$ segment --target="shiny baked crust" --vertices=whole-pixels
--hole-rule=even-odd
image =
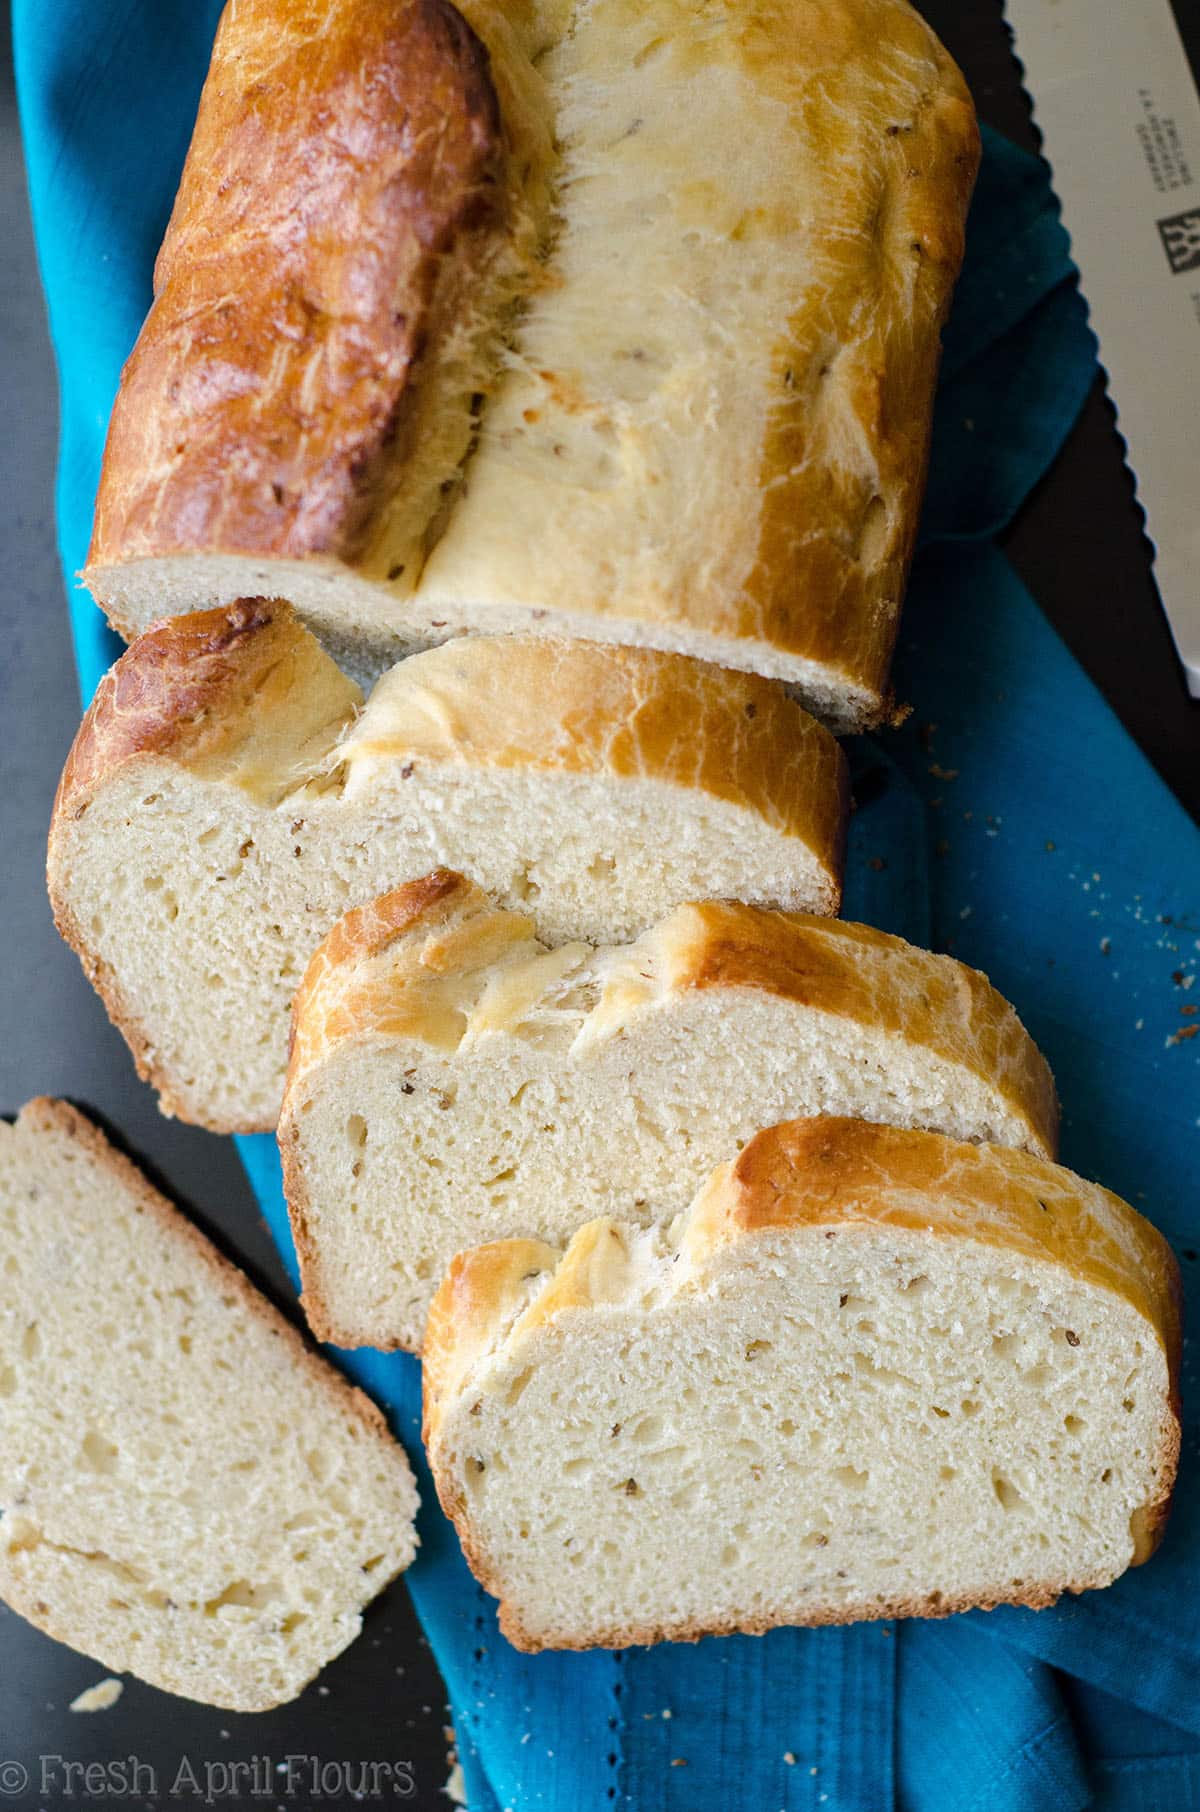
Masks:
[[[104,675],[78,730],[60,778],[51,819],[51,846],[59,824],[84,812],[96,790],[126,762],[151,756],[178,757],[209,773],[222,769],[236,773],[239,784],[267,796],[289,778],[304,750],[316,759],[354,716],[362,697],[283,603],[255,599],[157,624],[137,640]]]
[[[800,1226],[825,1228],[826,1237],[853,1236],[856,1228],[885,1226],[942,1239],[966,1238],[1064,1269],[1075,1279],[1113,1293],[1134,1306],[1164,1350],[1170,1389],[1161,1448],[1154,1461],[1160,1494],[1136,1513],[1134,1566],[1148,1559],[1161,1540],[1168,1515],[1180,1450],[1181,1283],[1175,1256],[1160,1233],[1119,1198],[1050,1162],[1005,1147],[963,1144],[938,1135],[830,1117],[791,1121],[759,1133],[732,1163],[718,1168],[672,1234],[677,1291],[700,1287],[718,1270],[723,1248]],[[503,1241],[461,1253],[453,1261],[431,1306],[424,1350],[423,1435],[441,1505],[458,1530],[468,1562],[485,1589],[500,1597],[503,1587],[474,1539],[470,1515],[451,1478],[438,1467],[441,1421],[466,1391],[485,1392],[490,1365],[518,1351],[529,1336],[572,1312],[641,1302],[651,1281],[636,1261],[619,1224],[602,1218],[583,1228],[563,1253],[534,1240]],[[942,1616],[975,1606],[1017,1601],[1038,1609],[1098,1581],[1066,1580],[1015,1600],[1010,1592],[959,1603],[942,1597],[816,1609],[809,1622],[826,1623],[869,1617]],[[771,1623],[750,1621],[669,1631],[641,1628],[607,1632],[606,1645],[617,1647],[731,1632],[762,1633]],[[500,1626],[518,1649],[542,1646],[502,1599]]]
[[[637,1040],[661,1013],[675,1026],[686,1023],[686,995],[720,990],[722,1020],[739,1012],[739,997],[756,992],[889,1037],[914,1068],[943,1066],[949,1092],[981,1085],[1006,1118],[1000,1136],[1050,1158],[1057,1150],[1058,1106],[1050,1069],[1011,1007],[979,972],[866,926],[718,900],[681,905],[631,943],[601,948],[580,942],[545,949],[527,912],[499,909],[480,886],[452,870],[442,868],[343,914],[313,953],[294,1000],[287,1076],[277,1130],[284,1185],[302,1277],[305,1313],[317,1337],[343,1345],[360,1344],[368,1335],[330,1301],[305,1139],[306,1120],[326,1068],[354,1055],[366,1066],[394,1063],[396,1050],[451,1067],[487,1033],[537,1037],[536,1028],[564,981],[582,965],[595,999],[581,1014],[563,1070],[608,1046],[636,1074],[644,1060]],[[419,1337],[419,1327],[391,1342],[410,1347]],[[761,1106],[744,1130],[773,1117]],[[710,1161],[737,1149],[734,1136]],[[535,1209],[529,1200],[522,1213],[527,1229]],[[692,1156],[692,1182],[705,1173]]]
[[[155,269],[154,302],[125,370],[110,423],[89,564],[195,547],[229,548],[270,557],[355,557],[414,451],[422,357],[449,333],[505,220],[499,108],[483,46],[448,0],[237,0],[222,16],[179,191]]]
[[[906,0],[725,0],[714,12],[669,0],[535,0],[516,8],[488,0],[370,0],[242,0],[223,20],[184,181],[159,264],[156,301],[123,380],[106,455],[86,580],[126,633],[149,620],[128,601],[169,576],[175,611],[267,588],[292,596],[319,629],[397,649],[462,631],[526,629],[673,648],[790,680],[837,727],[860,727],[888,713],[887,672],[923,486],[940,331],[959,264],[979,146],[972,107],[958,71]],[[327,151],[328,122],[345,122],[352,156]],[[733,140],[739,155],[714,159],[712,145]]]

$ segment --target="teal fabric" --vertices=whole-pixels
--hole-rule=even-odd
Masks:
[[[1094,351],[1044,167],[989,136],[944,363],[927,508],[897,662],[897,688],[915,707],[902,731],[852,746],[856,793],[846,911],[978,963],[1015,1002],[1056,1068],[1063,1096],[1065,1161],[1124,1193],[1173,1237],[1195,1297],[1200,1210],[1187,1183],[1197,1174],[1200,1040],[1176,1040],[1200,961],[1200,834],[1157,779],[1021,587],[993,541],[1056,453],[1094,376]],[[933,1623],[800,1631],[614,1654],[521,1657],[508,1648],[433,1502],[417,1439],[419,1371],[405,1356],[337,1355],[388,1410],[423,1477],[422,1549],[408,1582],[449,1687],[473,1812],[525,1807],[723,1812],[731,1807],[896,1812],[1166,1812],[1200,1806],[1200,1498],[1191,1378],[1178,1508],[1161,1555],[1111,1589],[1039,1614],[1008,1610]],[[57,517],[84,698],[118,648],[72,576],[83,564],[103,433],[119,370],[149,301],[153,257],[170,205],[219,8],[209,0],[14,0],[17,69],[35,224],[63,398]],[[240,1150],[281,1250],[294,1266],[272,1141],[246,1139]]]

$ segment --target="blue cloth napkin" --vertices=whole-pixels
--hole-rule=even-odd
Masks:
[[[1064,1102],[1064,1160],[1124,1194],[1172,1236],[1195,1296],[1200,1215],[1191,1186],[1200,1153],[1200,1041],[1183,1038],[1200,995],[1200,834],[1145,762],[996,551],[994,539],[1054,456],[1095,374],[1094,350],[1044,166],[989,136],[944,363],[924,528],[895,673],[915,711],[903,731],[852,745],[856,792],[846,911],[981,965],[1014,1002],[1055,1066]],[[388,1410],[423,1479],[422,1554],[407,1579],[451,1694],[472,1812],[524,1808],[896,1812],[1182,1812],[1200,1805],[1200,1495],[1195,1391],[1185,1374],[1186,1431],[1177,1511],[1160,1556],[1110,1589],[1038,1614],[1009,1609],[933,1623],[796,1631],[613,1654],[523,1657],[509,1649],[435,1505],[417,1440],[419,1369],[407,1357],[361,1353],[337,1357]],[[58,528],[84,698],[119,647],[72,578],[84,561],[103,434],[119,371],[149,301],[152,263],[173,195],[220,6],[201,0],[14,0],[17,70],[37,240],[62,388]],[[281,1250],[294,1267],[273,1142],[247,1138],[240,1150]]]

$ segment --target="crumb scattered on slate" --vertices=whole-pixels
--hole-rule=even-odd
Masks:
[[[78,1695],[69,1705],[70,1711],[76,1713],[93,1713],[107,1710],[116,1704],[123,1692],[123,1683],[116,1678],[108,1677]]]

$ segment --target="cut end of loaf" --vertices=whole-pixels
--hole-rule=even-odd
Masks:
[[[1169,1256],[1157,1235],[1113,1197],[1019,1153],[983,1152],[920,1194],[879,1162],[878,1129],[862,1128],[865,1151],[876,1145],[872,1187],[812,1201],[813,1165],[753,1223],[738,1214],[728,1173],[720,1172],[673,1236],[606,1221],[591,1223],[561,1255],[499,1244],[459,1256],[432,1307],[426,1369],[426,1433],[437,1490],[481,1582],[501,1599],[501,1626],[519,1648],[610,1646],[875,1617],[941,1615],[975,1606],[1051,1604],[1062,1592],[1101,1588],[1146,1555],[1164,1517],[1178,1457],[1177,1347]],[[1062,1179],[1054,1210],[1058,1251],[1010,1234],[1022,1221],[1027,1167]],[[1087,1260],[1101,1229],[1124,1251],[1120,1277]],[[1017,1179],[999,1204],[970,1180],[975,1165]]]
[[[904,718],[908,708],[897,707],[890,689],[858,682],[834,660],[812,659],[755,641],[655,623],[556,610],[551,592],[525,603],[457,603],[439,600],[427,605],[403,588],[331,559],[291,560],[213,552],[181,552],[109,565],[90,564],[80,576],[119,634],[131,642],[165,618],[224,609],[247,597],[284,598],[346,673],[367,689],[398,661],[463,636],[531,636],[550,641],[573,640],[678,655],[733,672],[746,672],[780,682],[804,709],[837,736],[864,733]]]

